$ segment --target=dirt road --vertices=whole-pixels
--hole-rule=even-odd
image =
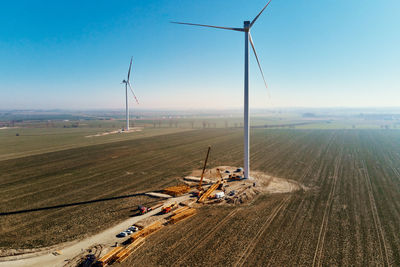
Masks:
[[[121,223],[98,234],[84,239],[78,242],[59,250],[61,254],[56,256],[52,254],[56,249],[47,251],[48,253],[36,256],[31,255],[31,257],[25,259],[23,255],[13,257],[8,257],[9,261],[0,261],[0,267],[27,266],[63,266],[68,260],[73,258],[88,248],[97,244],[102,244],[110,246],[116,242],[120,242],[126,239],[117,238],[116,234],[126,229],[130,226],[161,211],[161,207],[160,207],[146,214],[130,218]],[[189,199],[188,195],[170,199],[165,203],[180,202]]]

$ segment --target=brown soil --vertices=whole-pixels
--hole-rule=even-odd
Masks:
[[[216,204],[241,204],[246,203],[254,199],[258,194],[262,193],[266,194],[287,193],[298,191],[304,191],[308,189],[307,187],[298,182],[293,180],[275,177],[259,171],[251,171],[251,178],[237,181],[227,179],[230,175],[224,171],[228,171],[232,174],[239,167],[227,166],[219,166],[205,171],[204,177],[214,182],[220,179],[216,169],[219,169],[224,180],[224,185],[222,191],[224,191],[226,196],[223,200],[209,200],[207,204],[215,203]],[[196,177],[201,174],[202,170],[194,170],[191,175],[192,176]],[[229,192],[235,192],[235,195],[229,196]],[[222,190],[216,190],[214,194],[221,191]],[[207,189],[208,185],[203,188]],[[242,173],[238,174],[242,176]]]

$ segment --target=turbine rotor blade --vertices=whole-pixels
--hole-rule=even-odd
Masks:
[[[250,33],[249,34],[249,40],[253,50],[257,63],[263,79],[265,86],[266,87],[269,98],[270,98],[270,94],[267,83],[266,82],[263,71],[260,64],[254,44]]]
[[[131,57],[131,59],[128,73],[127,80],[128,82],[130,80],[130,76],[132,63],[133,57]]]
[[[238,28],[224,27],[208,25],[198,24],[189,23],[177,22],[171,22],[169,23],[178,24],[185,25],[196,26],[207,27],[221,29],[237,31],[239,31],[243,32],[245,30],[242,28]]]
[[[272,0],[269,0],[269,1],[264,7],[261,11],[253,20],[250,24],[250,29],[256,21],[263,12],[265,10]]]
[[[130,90],[132,93],[138,105],[139,103],[139,102],[133,90],[129,81],[127,83],[130,89]]]

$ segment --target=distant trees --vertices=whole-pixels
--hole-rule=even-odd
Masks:
[[[307,118],[314,118],[317,116],[313,113],[307,112],[309,113],[304,113],[303,112],[302,117]]]

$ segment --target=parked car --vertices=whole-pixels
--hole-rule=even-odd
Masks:
[[[127,229],[133,232],[135,232],[139,231],[139,228],[135,226],[132,226]]]
[[[125,237],[128,235],[125,231],[124,231],[120,233],[116,236],[120,238]]]
[[[134,232],[130,230],[128,228],[125,232],[128,234],[126,235],[130,235]]]

